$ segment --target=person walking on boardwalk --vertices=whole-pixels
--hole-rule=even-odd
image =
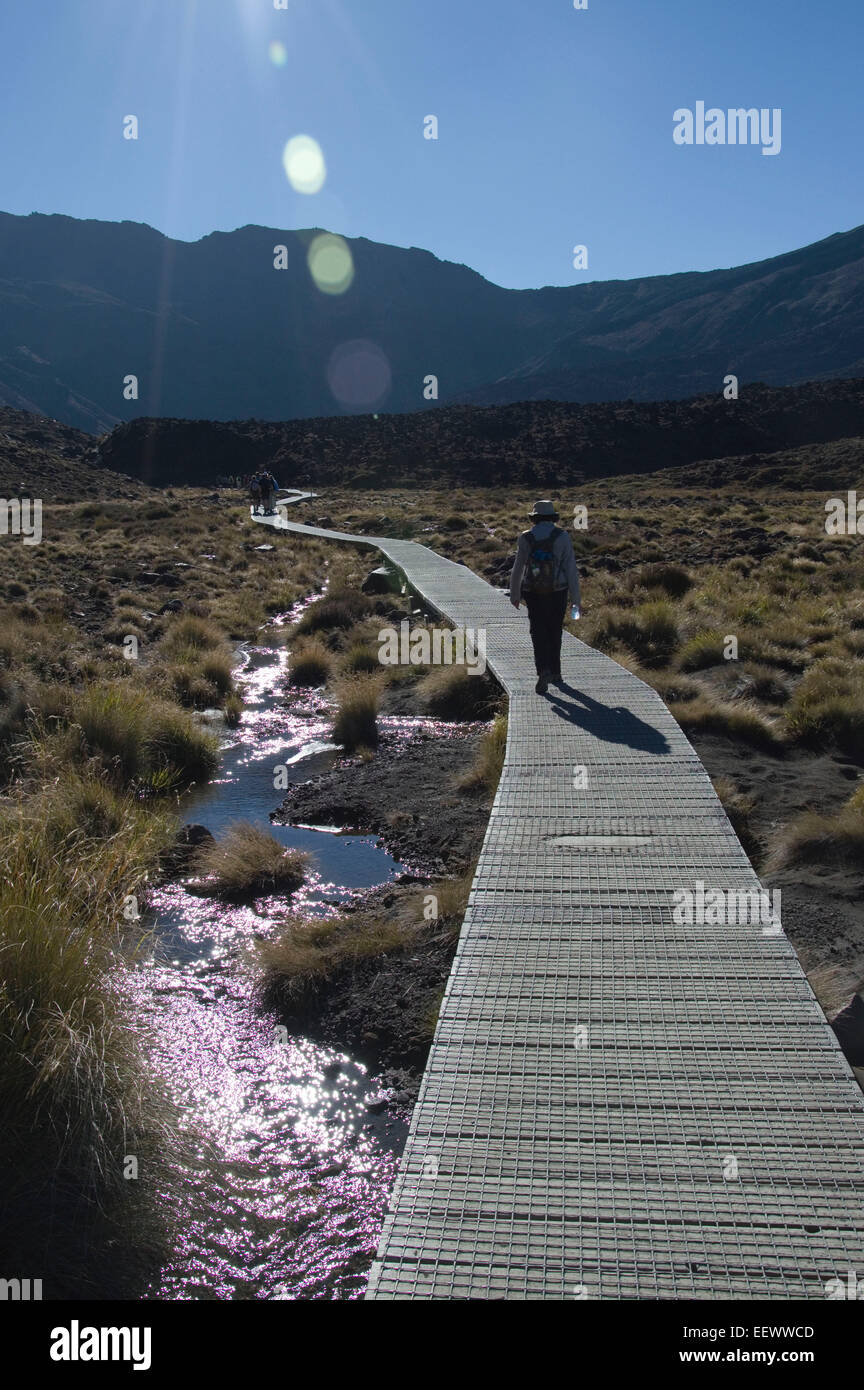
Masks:
[[[520,535],[509,587],[510,601],[517,610],[523,597],[528,610],[530,630],[538,679],[535,688],[538,694],[546,694],[550,681],[560,685],[562,679],[560,670],[562,631],[569,591],[574,617],[578,617],[581,611],[579,573],[571,538],[566,530],[557,526],[558,514],[552,501],[542,500],[536,503],[531,514],[532,526]]]

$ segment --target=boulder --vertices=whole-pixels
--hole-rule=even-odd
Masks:
[[[852,1066],[864,1067],[864,1002],[860,994],[856,993],[842,1010],[830,1022],[846,1057]]]
[[[191,823],[180,828],[173,843],[163,855],[163,860],[167,868],[176,871],[186,868],[195,857],[200,848],[215,841],[213,835],[204,825]]]
[[[361,591],[366,594],[385,594],[391,592],[394,587],[394,580],[389,570],[384,566],[379,566],[371,571],[361,584]]]
[[[134,583],[145,586],[161,586],[173,589],[183,586],[183,579],[179,576],[169,572],[158,572],[142,570],[137,573]]]

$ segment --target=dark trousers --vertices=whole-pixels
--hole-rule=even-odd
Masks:
[[[531,636],[537,673],[557,674],[560,670],[562,627],[566,610],[568,592],[566,588],[547,594],[535,594],[528,592],[523,593],[528,611]]]

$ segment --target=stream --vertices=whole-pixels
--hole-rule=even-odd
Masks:
[[[231,731],[215,713],[210,716],[222,737],[222,766],[213,781],[181,799],[182,821],[202,823],[218,838],[232,820],[244,819],[265,827],[285,844],[314,854],[313,872],[293,899],[267,896],[241,908],[194,896],[177,883],[159,886],[150,899],[147,924],[153,934],[150,955],[132,973],[129,985],[135,1008],[151,1037],[152,1061],[186,1118],[194,1154],[165,1195],[176,1234],[171,1256],[146,1296],[155,1299],[350,1299],[362,1296],[410,1116],[396,1111],[359,1061],[284,1030],[254,1002],[250,957],[255,938],[269,935],[298,910],[308,915],[333,914],[347,896],[396,878],[404,869],[370,837],[275,825],[268,818],[285,793],[274,788],[274,770],[280,765],[289,781],[304,781],[328,769],[337,752],[329,740],[330,714],[320,690],[283,703],[288,653],[277,632],[296,619],[300,608],[262,629],[262,644],[241,646],[236,680],[245,702],[240,725]]]

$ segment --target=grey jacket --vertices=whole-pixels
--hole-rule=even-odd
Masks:
[[[581,606],[579,573],[571,538],[567,530],[560,527],[560,533],[553,544],[553,554],[555,562],[555,589],[570,589],[571,603]],[[515,602],[522,598],[522,585],[534,540],[541,541],[548,539],[553,529],[553,523],[541,522],[520,535],[514,565],[511,573],[509,591],[511,600]]]

